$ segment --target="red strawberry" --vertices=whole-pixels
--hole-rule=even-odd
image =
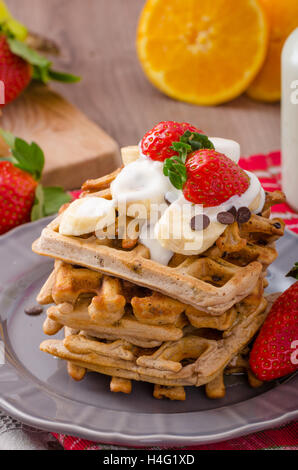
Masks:
[[[4,161],[0,163],[0,235],[19,225],[30,221],[31,210],[35,199],[35,191],[37,183],[30,174],[15,167],[11,162]]]
[[[32,66],[20,57],[12,53],[10,49],[5,35],[0,35],[0,81],[4,82],[5,94],[5,104],[9,103],[17,97],[27,87],[31,80],[32,76]]]
[[[262,381],[269,381],[289,374],[298,369],[298,363],[295,364],[291,356],[295,351],[293,343],[298,340],[298,282],[296,282],[278,298],[273,305],[269,314],[253,346],[250,356],[250,366],[255,375]]]
[[[191,153],[188,157],[186,162],[187,180],[183,188],[184,197],[189,201],[196,204],[201,204],[207,207],[211,207],[219,205],[235,195],[241,196],[249,187],[249,178],[245,172],[234,162],[224,155],[213,150],[204,149]]]
[[[146,133],[141,142],[141,149],[143,154],[151,158],[152,160],[163,161],[168,158],[178,155],[178,153],[170,148],[174,142],[179,142],[184,133],[188,130],[196,133],[205,134],[200,130],[188,123],[180,123],[172,121],[163,121],[156,125],[153,129]]]

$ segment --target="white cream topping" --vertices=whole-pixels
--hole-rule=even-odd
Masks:
[[[150,250],[150,258],[154,261],[158,262],[164,265],[167,265],[174,254],[174,252],[168,249],[164,248],[156,238],[154,234],[154,225],[150,226],[151,225],[144,224],[140,232],[139,241]]]
[[[219,206],[206,208],[191,203],[185,199],[181,190],[177,190],[163,173],[163,162],[154,161],[141,153],[140,145],[125,148],[122,152],[126,165],[111,185],[112,201],[108,201],[97,197],[88,197],[74,202],[63,214],[59,232],[65,235],[80,235],[94,231],[100,219],[123,203],[127,206],[127,215],[138,218],[144,221],[150,213],[150,205],[163,204],[166,200],[171,205],[160,211],[157,220],[152,222],[148,233],[147,223],[141,224],[140,240],[150,251],[151,259],[167,265],[174,252],[189,254],[199,254],[209,248],[224,231],[227,226],[217,222],[217,216],[219,212],[227,211],[233,206],[237,209],[248,206],[253,213],[261,212],[265,202],[265,194],[257,177],[252,173],[246,172],[250,179],[250,185],[246,192],[240,196],[234,196]],[[196,210],[196,215],[202,213],[208,216],[211,224],[205,230],[199,231],[190,230],[190,216],[184,216],[179,221],[178,206],[193,206]],[[238,143],[231,140],[219,138],[210,138],[214,145],[216,150],[226,155],[237,163],[240,157],[240,147]],[[166,239],[164,236],[170,216],[175,224],[182,223],[182,230],[188,235],[176,239],[171,230]],[[135,204],[139,204],[146,206],[145,213],[140,217],[138,210],[134,216]],[[192,249],[187,251],[185,247],[191,243]]]
[[[225,155],[236,163],[238,163],[240,158],[240,147],[239,143],[233,140],[216,137],[209,137],[209,139],[213,144],[215,148],[216,151]]]
[[[168,177],[164,176],[163,171],[163,163],[153,161],[148,158],[140,158],[135,161],[125,166],[121,172],[111,184],[111,190],[113,199],[118,202],[140,202],[149,201],[152,203],[159,203],[164,202],[164,197],[167,192],[173,189],[173,187]]]

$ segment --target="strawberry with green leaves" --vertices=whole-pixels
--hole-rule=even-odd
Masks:
[[[189,123],[172,121],[162,121],[149,131],[145,135],[140,143],[140,147],[143,154],[144,155],[155,161],[163,161],[174,156],[178,156],[178,149],[173,147],[173,143],[180,140],[187,132],[187,135],[201,135],[205,137],[202,131],[198,129]]]
[[[12,17],[3,1],[0,0],[0,80],[4,85],[4,104],[0,99],[0,106],[7,104],[17,98],[33,79],[46,83],[51,80],[61,81],[69,83],[78,82],[80,78],[70,74],[55,71],[52,67],[52,62],[27,45],[26,41],[28,34],[27,29]]]
[[[0,159],[0,235],[24,223],[36,220],[45,216],[55,214],[63,204],[71,200],[71,196],[64,191],[62,187],[43,187],[40,182],[44,165],[44,154],[40,147],[34,142],[30,144],[19,138],[16,138],[11,134],[0,129],[0,133],[11,149],[11,157],[4,159]]]
[[[248,188],[250,183],[248,175],[234,162],[226,156],[216,151],[213,144],[206,135],[194,131],[191,125],[186,125],[190,127],[180,137],[177,141],[171,140],[177,136],[177,128],[175,132],[168,132],[165,137],[158,133],[155,141],[151,134],[152,145],[154,144],[153,158],[151,149],[148,156],[153,159],[159,159],[170,152],[175,154],[162,160],[164,163],[163,171],[165,176],[169,177],[172,184],[176,189],[183,190],[184,198],[194,204],[200,204],[206,207],[213,207],[221,204],[236,195],[241,196]],[[144,146],[144,138],[141,145],[142,151]],[[145,139],[149,140],[146,133]]]
[[[285,376],[298,370],[298,364],[296,360],[296,353],[294,348],[298,343],[298,282],[295,282],[292,286],[283,293],[274,303],[254,343],[250,356],[250,366],[255,375],[262,381],[270,381]],[[294,270],[297,279],[297,266]]]

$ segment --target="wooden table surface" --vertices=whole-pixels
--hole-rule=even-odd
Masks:
[[[256,103],[244,96],[220,107],[199,107],[175,101],[163,95],[148,82],[138,62],[135,49],[135,36],[138,19],[144,0],[6,0],[16,18],[24,22],[33,31],[41,33],[57,41],[62,49],[62,57],[55,61],[56,68],[72,71],[84,77],[82,82],[76,85],[52,85],[97,123],[122,145],[135,144],[149,128],[161,120],[171,119],[191,122],[203,129],[211,136],[218,136],[236,139],[241,143],[243,155],[280,149],[280,106]]]

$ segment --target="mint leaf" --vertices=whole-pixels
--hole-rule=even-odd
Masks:
[[[70,194],[66,193],[62,187],[44,187],[44,212],[45,216],[51,215],[57,213],[62,205],[66,203],[71,201],[71,197]]]
[[[192,150],[190,151],[194,151],[204,149],[214,149],[214,145],[213,144],[208,138],[206,135],[192,132],[187,130],[181,138],[180,141],[186,143],[190,145]]]
[[[55,71],[51,69],[50,69],[48,74],[49,78],[49,79],[66,83],[75,83],[80,81],[81,79],[82,78],[71,74]]]
[[[27,142],[20,138],[16,138],[14,147],[12,151],[15,166],[23,170],[29,172],[33,176],[36,181],[40,181],[45,161],[43,152],[37,144],[33,142],[29,145]]]
[[[31,221],[35,221],[43,217],[44,217],[44,193],[42,185],[39,184],[36,189],[35,194],[35,200],[31,213]]]
[[[286,276],[287,277],[293,277],[293,278],[298,280],[298,263],[297,261],[294,265],[294,266]]]
[[[168,176],[173,186],[177,189],[181,190],[187,180],[187,173],[186,169],[185,164],[187,157],[191,152],[203,149],[214,149],[214,145],[211,142],[206,135],[192,132],[188,130],[181,137],[179,142],[173,142],[170,148],[178,153],[178,155],[167,159],[164,162],[163,172],[165,176]]]

